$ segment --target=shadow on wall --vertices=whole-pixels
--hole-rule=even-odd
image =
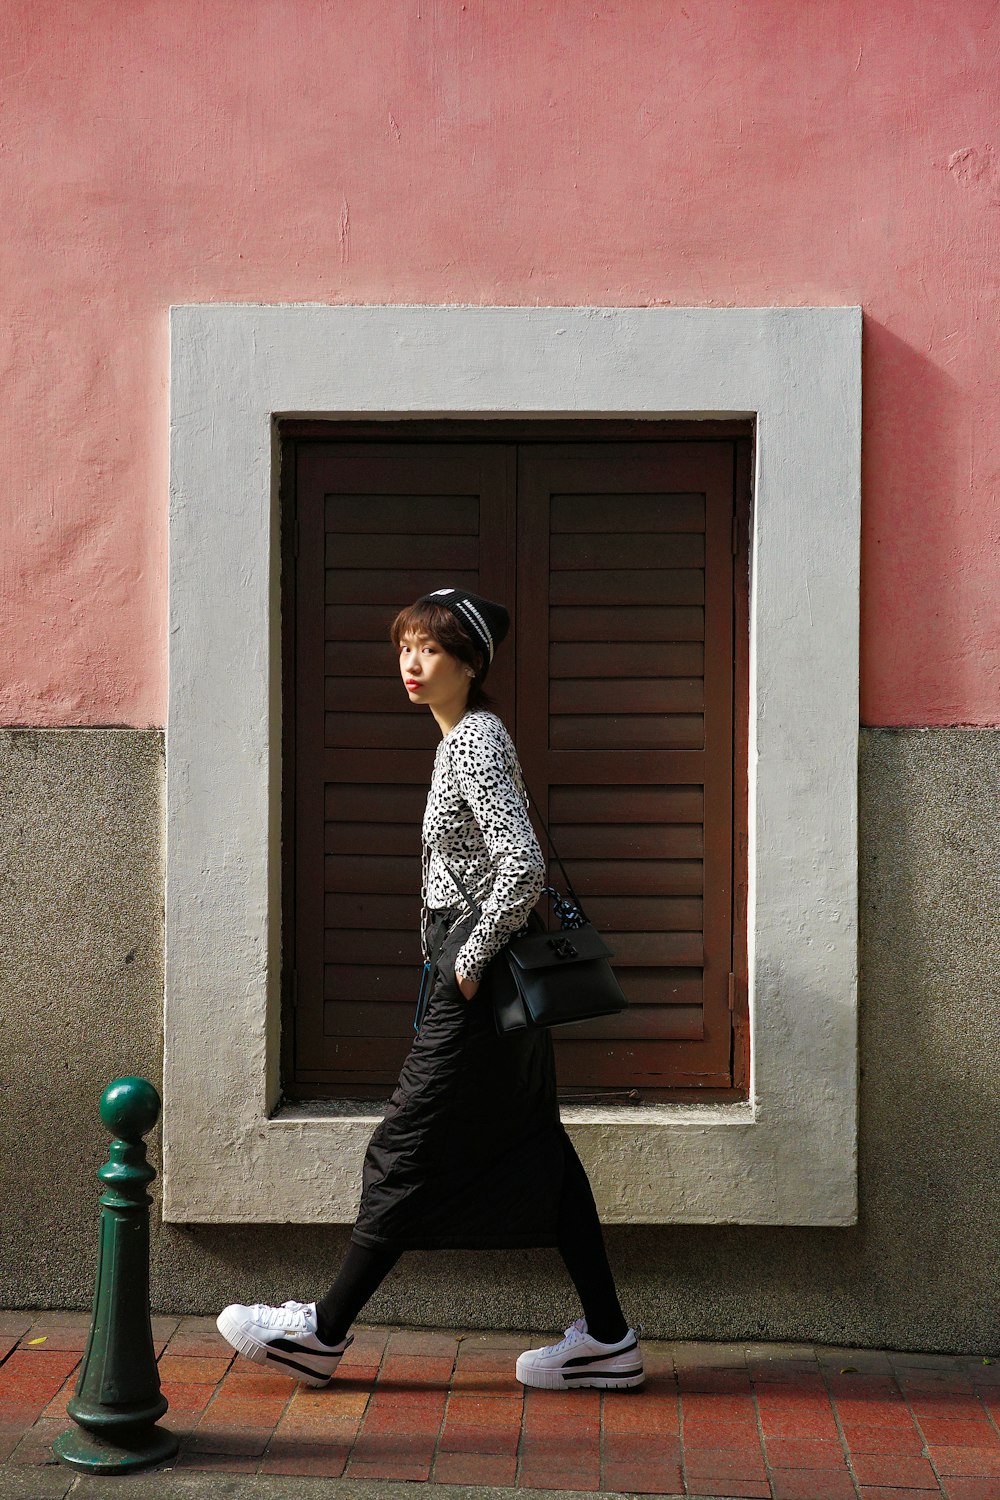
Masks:
[[[941,701],[936,721],[962,722],[956,705],[968,703],[973,690],[967,620],[953,598],[963,579],[955,561],[969,545],[968,527],[958,529],[958,513],[969,505],[970,479],[964,441],[970,418],[968,397],[937,360],[907,344],[885,325],[866,315],[863,328],[861,647],[861,724],[885,720],[885,704]],[[899,643],[891,657],[881,639],[876,653],[876,632]],[[950,664],[946,682],[941,682],[941,661]],[[949,577],[948,599],[942,596],[941,579]],[[874,662],[892,677],[874,677]]]

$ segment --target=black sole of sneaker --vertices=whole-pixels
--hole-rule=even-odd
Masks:
[[[631,1390],[639,1388],[645,1381],[644,1369],[640,1366],[616,1372],[589,1371],[576,1377],[565,1374],[561,1369],[539,1370],[524,1366],[519,1358],[515,1372],[517,1380],[524,1385],[542,1389],[565,1390],[587,1388]]]
[[[217,1317],[216,1326],[228,1343],[242,1356],[256,1363],[267,1364],[303,1384],[317,1388],[329,1384],[337,1366],[327,1373],[315,1372],[286,1354],[279,1354],[270,1347],[254,1339],[244,1331],[236,1319],[228,1315],[228,1308]]]

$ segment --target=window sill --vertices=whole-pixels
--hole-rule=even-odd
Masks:
[[[748,1125],[754,1122],[754,1107],[747,1101],[728,1103],[636,1105],[590,1104],[563,1105],[560,1110],[561,1119],[568,1128],[595,1124],[661,1126],[667,1124],[679,1126],[702,1127],[708,1125]],[[351,1099],[319,1099],[283,1103],[270,1118],[275,1125],[312,1123],[321,1124],[332,1119],[365,1123],[372,1129],[383,1113],[380,1102]]]

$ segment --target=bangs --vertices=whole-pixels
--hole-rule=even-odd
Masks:
[[[404,636],[429,636],[445,649],[463,660],[474,661],[476,646],[451,610],[439,604],[428,601],[419,601],[397,613],[390,628],[390,637],[394,646],[398,649]]]

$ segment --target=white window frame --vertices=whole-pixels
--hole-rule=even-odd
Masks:
[[[757,440],[751,548],[748,933],[751,1076],[747,1103],[563,1108],[563,1117],[588,1168],[605,1221],[849,1225],[857,1218],[857,789],[861,386],[860,308],[504,308],[212,304],[171,309],[169,609],[164,1057],[164,1217],[171,1222],[353,1222],[373,1114],[350,1102],[279,1108],[281,673],[276,417],[412,419],[450,417],[755,419]]]

